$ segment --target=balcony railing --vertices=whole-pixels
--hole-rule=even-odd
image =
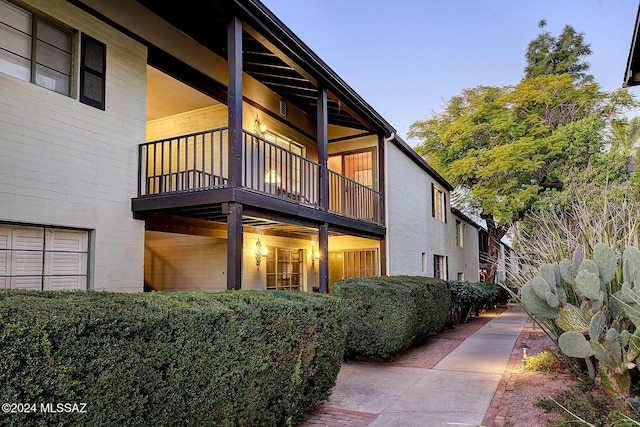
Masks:
[[[329,170],[329,211],[344,216],[378,224],[382,224],[382,197],[381,193],[359,183],[335,172]]]
[[[139,184],[138,192],[140,196],[197,191],[225,187],[228,181],[227,150],[228,129],[222,128],[143,144],[139,146]]]
[[[243,134],[243,144],[242,185],[247,188],[267,194],[302,205],[319,208],[319,187],[320,165],[299,155],[246,131]]]
[[[228,128],[220,128],[142,144],[139,147],[139,176],[138,191],[139,197],[211,190],[228,187]],[[318,163],[243,130],[241,183],[244,188],[304,206],[320,209],[320,175],[321,167]],[[329,171],[329,211],[338,215],[382,225],[382,197],[381,193],[339,174]]]

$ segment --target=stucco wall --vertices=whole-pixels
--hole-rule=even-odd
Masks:
[[[142,291],[144,224],[132,218],[130,199],[136,196],[137,180],[137,145],[145,140],[145,108],[146,48],[62,0],[27,0],[25,4],[107,44],[106,112],[83,104],[79,100],[0,73],[0,221],[73,227],[91,230],[91,249],[90,287],[118,291]],[[77,85],[77,65],[74,77]]]

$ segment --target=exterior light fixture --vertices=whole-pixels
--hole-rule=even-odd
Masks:
[[[267,126],[263,124],[261,124],[261,120],[257,114],[256,117],[254,124],[254,133],[260,137],[264,137],[265,134],[267,130]]]
[[[267,246],[263,246],[260,240],[260,238],[259,237],[256,243],[255,250],[255,252],[256,264],[258,271],[263,257],[265,259],[268,253],[268,249]]]
[[[532,348],[525,343],[523,343],[518,347],[523,350],[523,360],[527,358],[527,349],[528,349]]]
[[[320,259],[320,254],[317,250],[316,252],[314,245],[312,243],[311,249],[312,267],[313,269],[315,266],[315,261]]]

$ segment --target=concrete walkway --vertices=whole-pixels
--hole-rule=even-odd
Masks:
[[[471,335],[439,362],[430,369],[394,366],[390,364],[360,363],[349,362],[344,364],[338,376],[336,388],[326,406],[351,413],[355,417],[362,416],[362,422],[348,425],[367,425],[373,427],[421,426],[472,426],[481,425],[496,391],[515,344],[528,318],[519,307],[514,306],[488,323]]]

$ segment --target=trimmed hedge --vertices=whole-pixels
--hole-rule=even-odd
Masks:
[[[0,414],[0,424],[8,426],[38,425],[145,426],[193,425],[254,426],[296,425],[316,405],[329,397],[339,371],[344,351],[344,335],[339,301],[328,296],[290,292],[162,293],[130,294],[99,292],[52,292],[0,291],[0,403],[37,403],[38,412],[26,414]],[[40,403],[86,403],[86,413],[42,413]]]
[[[346,354],[348,358],[362,356],[377,359],[389,359],[415,344],[422,342],[430,336],[434,335],[443,329],[450,308],[450,289],[447,283],[438,279],[409,276],[393,276],[389,277],[374,277],[355,279],[348,279],[337,282],[332,288],[332,294],[342,300],[346,333]]]
[[[451,281],[451,311],[448,322],[452,327],[460,323],[464,323],[471,314],[479,315],[481,310],[486,306],[493,305],[506,302],[509,298],[508,292],[498,284],[481,282],[473,282]]]

